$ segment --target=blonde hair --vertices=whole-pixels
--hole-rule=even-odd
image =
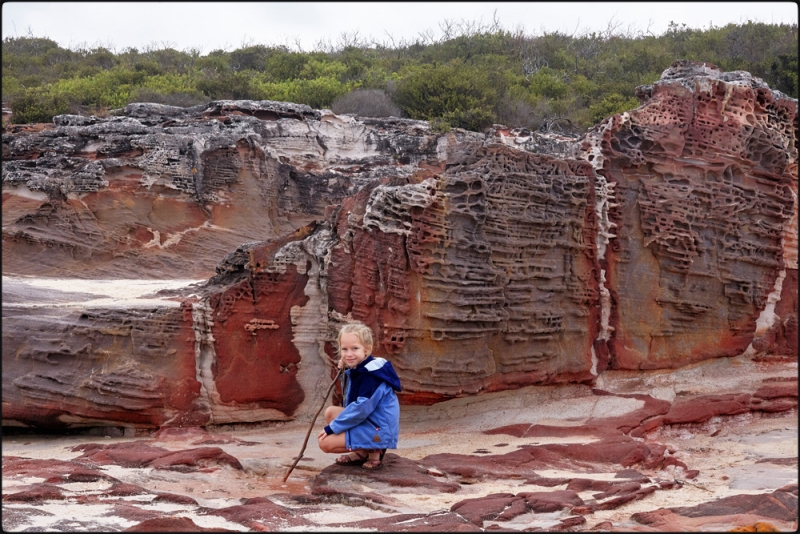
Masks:
[[[344,325],[340,328],[337,340],[337,352],[340,352],[341,344],[341,339],[343,334],[352,334],[356,336],[361,344],[365,349],[368,355],[371,353],[373,346],[373,334],[371,329],[363,323],[359,322],[352,322]]]

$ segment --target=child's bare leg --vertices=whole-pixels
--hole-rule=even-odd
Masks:
[[[331,406],[326,408],[324,414],[324,418],[327,426],[345,409],[339,406]]]
[[[366,457],[367,451],[363,449],[348,451],[346,446],[345,433],[324,436],[324,437],[317,440],[322,451],[328,453],[349,453],[348,457],[350,461],[354,461],[362,459]],[[345,409],[343,407],[335,406],[331,406],[325,409],[324,416],[325,420],[328,425]]]
[[[345,436],[344,432],[339,434],[331,434],[318,439],[318,443],[321,450],[326,453],[345,453],[349,452],[346,446]]]

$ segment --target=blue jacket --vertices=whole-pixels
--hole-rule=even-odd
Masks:
[[[401,391],[400,381],[390,362],[382,358],[375,358],[370,355],[353,369],[347,369],[344,373],[343,404],[346,408],[324,430],[329,434],[345,432],[347,450],[362,449],[379,449],[396,448],[399,434],[399,403],[395,392]]]

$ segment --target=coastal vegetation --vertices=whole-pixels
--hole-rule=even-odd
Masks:
[[[624,31],[610,23],[606,31],[571,35],[550,31],[535,35],[502,29],[496,24],[443,22],[439,38],[428,32],[411,41],[381,43],[364,41],[356,34],[342,34],[336,43],[320,41],[310,52],[283,45],[244,43],[236,50],[177,50],[167,44],[115,51],[110,45],[62,47],[48,37],[6,37],[2,44],[2,91],[4,107],[10,107],[16,123],[50,122],[56,114],[104,115],[131,102],[154,102],[185,107],[222,99],[244,99],[290,101],[344,113],[378,116],[396,115],[433,121],[442,128],[458,127],[479,130],[495,123],[534,129],[585,130],[611,114],[638,107],[635,86],[652,83],[678,58],[712,63],[724,71],[745,70],[762,79],[772,87],[798,99],[798,25],[749,22],[695,30],[673,22],[661,36],[647,31]]]

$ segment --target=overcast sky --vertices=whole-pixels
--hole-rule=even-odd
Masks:
[[[671,21],[694,28],[705,28],[749,21],[798,24],[798,5],[793,2],[472,2],[371,3],[261,2],[244,3],[189,2],[5,2],[2,7],[2,38],[20,36],[47,37],[68,48],[104,46],[119,53],[127,47],[168,46],[181,50],[198,49],[203,55],[215,49],[232,50],[248,44],[284,45],[309,51],[322,41],[336,45],[344,35],[391,44],[390,37],[396,42],[415,39],[426,32],[435,39],[441,37],[443,23],[479,22],[488,25],[495,17],[502,28],[512,31],[520,29],[532,35],[556,31],[570,34],[606,30],[610,24],[623,31],[663,33]]]

